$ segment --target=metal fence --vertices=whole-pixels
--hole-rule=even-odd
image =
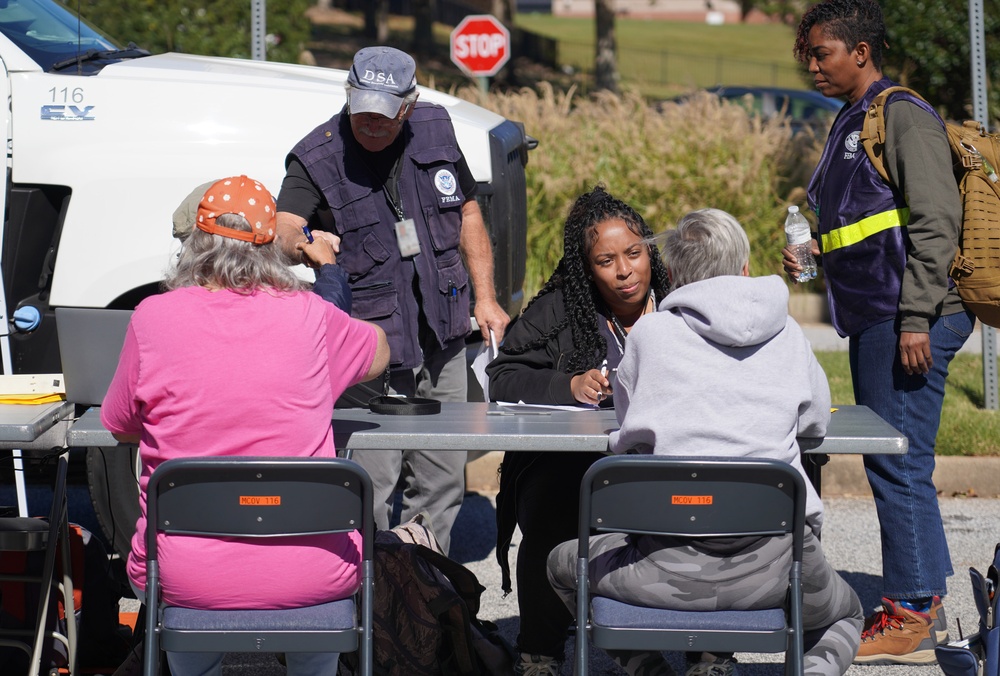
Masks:
[[[651,84],[673,86],[681,88],[700,88],[724,84],[802,88],[804,71],[796,66],[762,62],[720,56],[712,57],[686,54],[662,50],[655,51],[624,48],[620,44],[617,50],[619,72],[623,82],[641,85]],[[594,67],[594,47],[592,43],[577,43],[558,40],[558,63],[571,66],[579,72],[592,75]]]
[[[722,56],[708,57],[661,50],[638,50],[619,45],[617,50],[619,71],[622,82],[642,87],[659,86],[670,89],[700,88],[723,84],[801,88],[804,82],[801,69],[796,66],[761,62]],[[578,73],[593,75],[595,49],[592,42],[574,42],[555,39],[515,27],[511,29],[513,56],[526,58],[552,68],[572,67]],[[434,21],[456,26],[467,15],[481,10],[480,5],[456,0],[434,0]],[[412,0],[389,0],[389,12],[395,14],[412,15],[414,9]],[[361,11],[371,0],[339,0],[338,4],[349,10]]]

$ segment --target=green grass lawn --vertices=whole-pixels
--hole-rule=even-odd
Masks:
[[[618,17],[615,23],[615,33],[619,47],[657,51],[664,50],[708,57],[723,56],[777,63],[794,66],[795,62],[792,53],[794,31],[791,27],[776,23],[768,24],[733,24],[711,26],[704,23],[630,19]],[[517,14],[515,22],[518,26],[543,35],[570,42],[594,44],[595,26],[593,18],[566,18],[540,14]]]
[[[939,455],[970,456],[1000,456],[1000,411],[983,410],[984,391],[981,356],[960,354],[951,363],[936,450]],[[835,404],[853,404],[854,400],[847,352],[817,352],[817,357],[826,372],[830,384],[832,399]]]
[[[618,17],[615,24],[619,69],[624,83],[636,86],[643,90],[661,88],[668,82],[677,90],[721,84],[773,85],[795,88],[807,88],[808,84],[799,73],[791,51],[795,33],[791,27],[780,24],[731,24],[711,26],[704,23],[630,19]],[[515,22],[521,28],[560,40],[559,61],[578,70],[592,72],[594,57],[595,24],[593,18],[567,18],[538,14],[518,14]]]

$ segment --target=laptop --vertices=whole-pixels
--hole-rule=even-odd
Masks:
[[[67,401],[85,405],[101,405],[116,370],[127,327],[132,314],[132,310],[56,307],[55,313],[59,347],[65,384]]]

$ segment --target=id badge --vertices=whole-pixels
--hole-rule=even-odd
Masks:
[[[420,252],[420,245],[414,220],[412,219],[405,219],[395,223],[395,232],[398,246],[402,257],[406,258],[414,256]]]

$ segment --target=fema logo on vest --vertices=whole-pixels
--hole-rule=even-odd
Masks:
[[[434,175],[434,184],[439,193],[439,205],[442,207],[452,206],[460,203],[461,199],[456,193],[458,187],[456,177],[447,169],[441,169]]]
[[[398,86],[391,73],[386,73],[381,71],[377,72],[367,69],[366,68],[362,80],[368,84],[394,88],[398,90]]]
[[[843,159],[848,160],[854,159],[858,150],[860,133],[858,130],[848,135],[844,143],[846,150]]]

